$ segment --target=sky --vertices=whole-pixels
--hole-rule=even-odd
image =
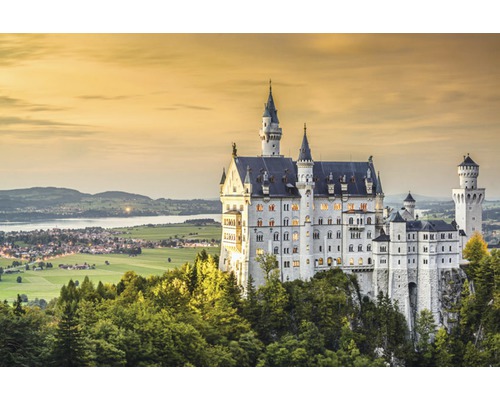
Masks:
[[[89,193],[118,190],[141,194],[156,198],[217,198],[222,169],[230,164],[232,142],[236,142],[239,155],[260,155],[259,129],[271,78],[274,98],[283,132],[281,153],[296,159],[302,138],[303,126],[306,122],[313,159],[327,161],[364,161],[373,156],[375,167],[380,173],[385,194],[411,193],[451,198],[451,189],[458,186],[457,166],[467,153],[480,165],[479,187],[486,187],[486,199],[500,199],[500,187],[497,183],[500,170],[500,35],[496,34],[0,34],[0,190],[41,186],[67,187]]]

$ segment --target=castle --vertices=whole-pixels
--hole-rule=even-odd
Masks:
[[[350,162],[328,161],[315,161],[308,142],[306,124],[297,160],[285,157],[279,152],[282,134],[271,86],[265,106],[259,135],[262,149],[261,156],[254,157],[238,156],[235,144],[229,168],[223,172],[220,184],[220,197],[223,209],[220,269],[234,272],[239,284],[245,288],[250,275],[256,286],[264,284],[264,276],[258,261],[258,256],[266,253],[276,254],[281,280],[309,279],[317,272],[333,268],[341,268],[346,274],[356,273],[362,294],[374,298],[380,292],[387,293],[398,305],[412,329],[417,314],[424,309],[430,309],[437,323],[446,324],[443,296],[452,277],[461,274],[460,266],[463,246],[474,231],[481,231],[482,202],[485,190],[477,188],[478,165],[468,156],[459,166],[460,188],[452,190],[456,208],[456,223],[432,220],[419,220],[415,212],[416,203],[410,193],[406,198],[402,209],[390,212],[384,205],[384,194],[380,177],[376,172],[372,157],[365,161]]]

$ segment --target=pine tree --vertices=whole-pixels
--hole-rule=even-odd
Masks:
[[[84,342],[77,314],[77,301],[71,301],[64,304],[62,314],[56,330],[54,347],[53,352],[53,361],[55,366],[72,367],[85,366]]]

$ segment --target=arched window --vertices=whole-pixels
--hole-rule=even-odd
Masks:
[[[310,217],[308,214],[305,218],[305,222],[310,222]]]
[[[354,222],[353,217],[350,217],[348,223],[350,224],[348,225],[353,225],[353,220]]]
[[[354,250],[354,246],[355,245],[351,244],[349,246],[349,252],[353,252]]]
[[[330,239],[332,238],[332,231],[328,231],[327,234],[327,238]]]
[[[288,241],[289,239],[289,233],[287,232],[286,231],[283,235],[283,240]]]
[[[256,241],[259,242],[263,242],[263,233],[261,232],[257,232],[256,237]]]
[[[339,256],[336,261],[337,261],[337,265],[340,266],[341,266],[342,262],[342,260]]]
[[[273,227],[275,224],[274,219],[271,218],[269,221],[269,226]]]
[[[262,219],[259,218],[257,221],[257,226],[260,227],[261,227],[263,223],[262,224]]]
[[[363,258],[359,258],[358,263],[358,265],[363,265]]]
[[[355,259],[351,258],[349,260],[349,265],[352,266],[354,265],[354,260]]]
[[[320,238],[320,234],[319,231],[315,230],[313,233],[313,239],[318,239]]]
[[[318,265],[323,265],[323,258],[319,258],[318,263]]]
[[[328,266],[332,266],[333,260],[331,257],[328,257],[327,260],[327,264]]]
[[[289,226],[289,218],[284,218],[283,223],[284,226]]]
[[[371,251],[372,250],[372,246],[373,245],[369,244],[367,246],[367,251]]]
[[[275,211],[275,205],[273,204],[269,204],[269,211]]]
[[[370,217],[367,218],[367,223],[368,225],[372,224],[372,218]]]
[[[371,265],[372,263],[372,259],[370,258],[368,258],[368,265]]]
[[[273,252],[276,256],[277,255],[279,254],[279,249],[276,245],[276,247],[274,247]]]
[[[278,241],[279,239],[279,233],[277,232],[276,231],[273,235],[273,237],[274,241]]]
[[[362,244],[359,244],[358,247],[358,252],[362,252],[363,251],[363,247]]]

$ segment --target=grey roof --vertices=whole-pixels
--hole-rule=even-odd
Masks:
[[[328,195],[328,179],[331,172],[333,176],[334,188],[334,193],[337,195],[341,194],[341,180],[344,176],[347,184],[347,191],[350,195],[365,196],[367,195],[365,180],[367,171],[370,167],[372,178],[375,174],[373,168],[373,164],[368,162],[339,162],[317,161],[313,167],[313,178],[315,182],[315,195]],[[378,178],[373,183],[373,187],[378,186]]]
[[[224,184],[224,183],[226,179],[225,168],[223,168],[223,171],[222,176],[220,182],[220,184]]]
[[[395,216],[389,221],[392,222],[397,223],[406,222],[404,218],[403,218],[399,212],[397,212],[393,214]]]
[[[278,123],[279,125],[279,120],[277,114],[277,110],[275,106],[273,97],[272,93],[272,89],[270,85],[270,88],[268,100],[266,104],[265,103],[265,108],[264,112],[263,117],[271,117],[271,122],[274,123]]]
[[[300,149],[299,152],[298,160],[312,160],[311,152],[307,138],[306,129],[305,125],[304,128],[304,132],[302,144]]]
[[[376,193],[379,194],[383,194],[382,184],[381,181],[380,177],[380,173],[378,171],[377,178]]]
[[[263,196],[262,187],[264,176],[264,171],[267,171],[269,182],[269,197],[300,197],[295,185],[297,180],[297,170],[296,163],[291,158],[281,157],[241,157],[239,156],[234,158],[240,178],[244,183],[247,178],[252,185],[252,196]],[[373,169],[373,165],[367,162],[323,162],[319,161],[314,163],[313,170],[313,179],[315,183],[314,196],[329,196],[328,189],[328,180],[331,173],[334,185],[334,192],[337,196],[341,194],[341,180],[345,175],[349,195],[356,196],[367,196],[365,180],[367,169],[372,167],[372,177],[374,174]],[[374,180],[373,185],[377,185],[378,180]],[[247,177],[247,168],[249,168],[249,173]]]
[[[389,242],[390,240],[390,236],[386,234],[384,230],[382,228],[380,234],[380,235],[372,241],[381,242]]]
[[[236,157],[234,160],[241,180],[246,182],[247,178],[252,185],[252,196],[264,196],[262,189],[264,171],[267,171],[269,182],[269,197],[299,197],[298,191],[295,187],[296,177],[296,171],[295,164],[291,158],[279,157]],[[293,185],[288,187],[287,184]]]
[[[412,197],[410,191],[407,196],[404,200],[404,202],[415,202],[415,199]]]
[[[446,232],[457,231],[453,225],[446,222],[442,220],[416,220],[414,221],[407,221],[407,231],[416,231],[439,232]]]
[[[470,157],[468,153],[467,157],[464,156],[464,161],[458,166],[480,166],[474,162]]]

